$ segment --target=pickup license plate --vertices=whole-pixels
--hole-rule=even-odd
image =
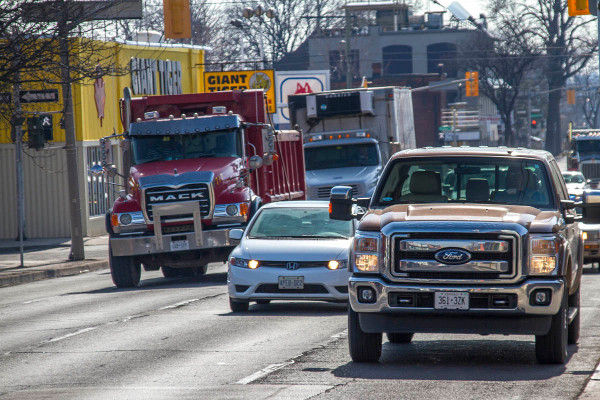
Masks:
[[[434,292],[434,309],[446,309],[469,310],[469,294],[466,292]]]
[[[278,289],[291,289],[300,290],[304,288],[304,276],[279,276],[278,285]]]
[[[189,249],[189,245],[188,240],[178,240],[174,241],[170,241],[170,247],[171,251],[176,251],[187,250]]]

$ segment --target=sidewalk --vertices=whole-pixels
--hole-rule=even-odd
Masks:
[[[0,287],[12,286],[45,279],[81,274],[87,272],[109,268],[108,257],[108,236],[84,238],[84,249],[86,259],[81,261],[69,261],[68,257],[70,252],[71,238],[30,239],[23,241],[23,267],[21,267],[20,254],[20,244],[18,240],[0,240]]]

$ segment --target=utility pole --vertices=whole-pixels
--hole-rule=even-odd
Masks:
[[[69,20],[68,9],[68,3],[63,1],[63,6],[60,20],[58,21],[59,37],[59,52],[61,67],[61,81],[63,104],[63,117],[65,133],[65,146],[67,166],[67,175],[69,187],[69,202],[71,237],[71,247],[69,260],[76,261],[85,259],[83,240],[81,209],[79,189],[78,161],[77,157],[76,136],[74,120],[73,103],[71,88],[68,31],[67,25]]]
[[[15,71],[13,89],[12,93],[13,107],[12,126],[15,138],[16,183],[17,189],[17,210],[18,234],[20,253],[20,267],[24,268],[24,250],[23,246],[25,223],[25,212],[23,168],[23,145],[22,141],[23,133],[22,129],[23,119],[20,98],[20,61],[18,58],[14,60]],[[20,53],[18,45],[15,49],[15,56],[19,57]],[[13,44],[16,42],[12,38]]]
[[[352,86],[352,76],[350,54],[350,34],[351,30],[350,23],[350,10],[346,8],[345,11],[345,48],[346,76],[346,88],[351,90]]]

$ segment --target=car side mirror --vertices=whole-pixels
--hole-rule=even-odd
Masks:
[[[229,239],[238,241],[242,239],[244,231],[243,229],[233,229],[229,231]]]

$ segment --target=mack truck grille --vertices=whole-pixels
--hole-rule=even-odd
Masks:
[[[209,189],[207,184],[190,184],[179,188],[165,187],[154,187],[146,189],[144,194],[145,198],[145,206],[148,218],[151,222],[153,218],[152,205],[165,204],[176,202],[199,201],[200,205],[201,216],[205,217],[209,215],[211,206],[210,202]],[[177,219],[179,216],[173,216],[172,219]]]
[[[579,165],[581,166],[581,171],[586,179],[591,179],[600,178],[600,162],[596,163],[596,162],[593,163],[583,162]]]
[[[316,197],[322,199],[329,199],[330,197],[331,190],[334,186],[322,186],[316,188]],[[349,185],[343,185],[346,186],[350,186],[352,189],[352,194],[353,196],[357,196],[359,192],[358,185],[356,184],[351,184]]]
[[[395,276],[419,279],[462,280],[483,280],[504,279],[514,277],[516,273],[515,261],[513,251],[516,241],[515,237],[504,235],[481,235],[445,233],[441,234],[431,233],[412,233],[403,237],[395,237],[394,242],[394,253],[392,271]]]

